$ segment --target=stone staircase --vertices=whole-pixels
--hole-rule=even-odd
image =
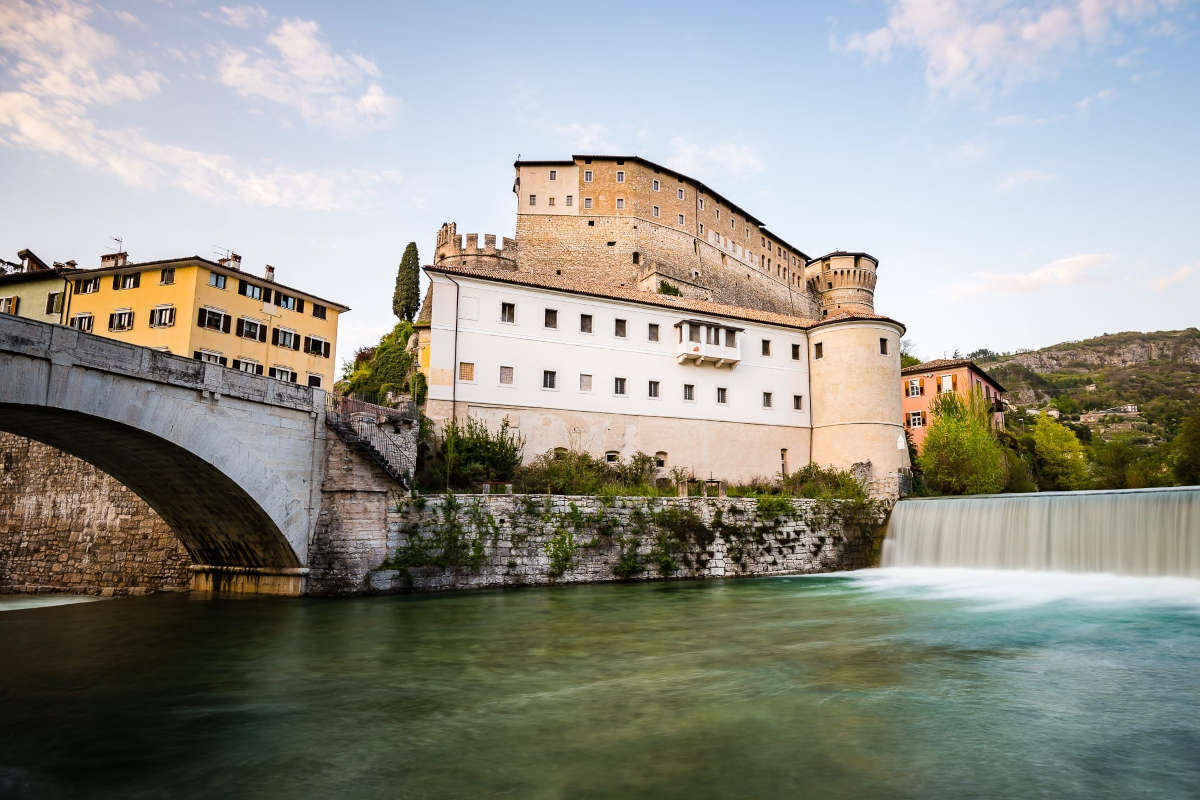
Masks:
[[[415,408],[410,405],[405,408],[391,408],[368,403],[349,397],[339,397],[331,394],[326,399],[326,425],[346,444],[380,466],[388,475],[406,488],[411,486],[416,463],[418,424]]]

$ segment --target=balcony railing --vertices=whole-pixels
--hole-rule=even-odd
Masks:
[[[740,336],[737,342],[732,346],[685,340],[676,344],[675,354],[678,363],[711,364],[717,367],[736,366],[740,361]]]

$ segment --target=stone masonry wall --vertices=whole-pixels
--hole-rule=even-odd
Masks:
[[[878,504],[855,505],[834,501],[727,498],[606,498],[534,495],[473,495],[405,498],[387,512],[386,549],[391,561],[363,576],[371,591],[426,591],[542,584],[664,578],[712,578],[801,574],[860,568],[876,564],[886,506]]]
[[[186,591],[189,587],[191,557],[164,521],[137,495],[103,471],[47,445],[7,433],[0,433],[0,592],[64,592],[107,595],[144,594],[157,591]]]

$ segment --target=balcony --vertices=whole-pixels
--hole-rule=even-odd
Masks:
[[[684,320],[676,324],[676,341],[675,356],[679,364],[690,363],[697,365],[711,364],[717,368],[726,367],[734,368],[740,361],[741,337],[738,335],[743,329],[695,320]]]

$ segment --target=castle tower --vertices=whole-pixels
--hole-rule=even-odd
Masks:
[[[475,268],[516,270],[516,243],[512,238],[501,237],[501,247],[497,248],[497,237],[493,234],[484,234],[484,247],[479,247],[479,233],[466,234],[466,244],[464,245],[462,235],[457,234],[456,223],[450,222],[442,225],[437,234],[433,265],[448,263],[455,266],[463,266]]]
[[[878,261],[868,253],[836,251],[809,262],[805,275],[808,286],[820,298],[822,318],[833,316],[840,312],[874,314],[873,298],[877,277]]]

